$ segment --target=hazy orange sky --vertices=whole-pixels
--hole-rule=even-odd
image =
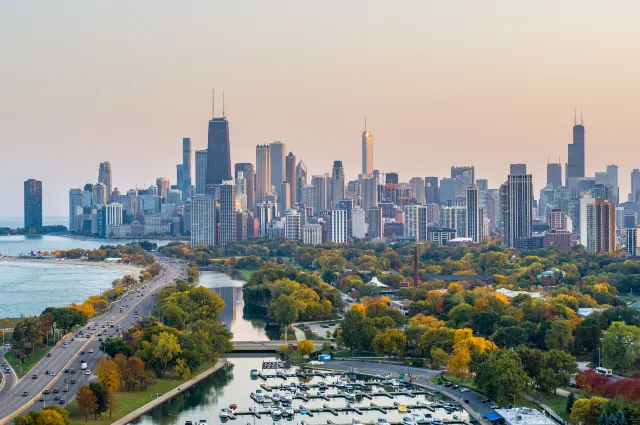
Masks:
[[[510,162],[525,162],[533,175],[536,192],[544,185],[547,158],[565,163],[575,105],[584,109],[588,175],[613,163],[620,165],[620,196],[626,201],[631,169],[640,167],[640,130],[637,106],[640,95],[640,2],[636,1],[409,1],[381,1],[363,0],[311,2],[262,0],[229,2],[140,0],[99,2],[75,1],[5,1],[0,3],[0,180],[2,184],[0,216],[21,216],[23,209],[22,181],[32,177],[43,181],[45,217],[68,215],[68,189],[97,181],[99,161],[111,161],[115,185],[122,189],[154,183],[158,176],[167,176],[175,183],[175,164],[181,159],[181,137],[192,137],[194,149],[205,149],[212,87],[219,93],[217,111],[221,111],[221,92],[226,91],[226,111],[230,124],[232,162],[255,161],[255,145],[280,140],[306,163],[312,175],[330,171],[333,160],[343,160],[348,179],[354,178],[361,168],[360,138],[365,114],[374,137],[374,168],[399,172],[403,182],[415,176],[448,176],[450,165],[476,165],[476,178],[488,178],[491,188],[505,181]]]

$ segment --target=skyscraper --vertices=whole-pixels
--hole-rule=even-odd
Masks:
[[[638,238],[638,227],[633,227],[631,228],[626,228],[624,232],[626,236],[626,245],[625,249],[629,256],[638,256],[640,253],[640,238]]]
[[[362,208],[366,213],[372,208],[376,208],[378,205],[378,182],[372,174],[363,174],[365,175],[360,175],[360,179],[362,195]]]
[[[451,166],[451,178],[454,179],[461,176],[466,178],[468,184],[466,185],[475,184],[475,173],[474,166]]]
[[[236,206],[235,185],[233,181],[224,181],[220,186],[220,215],[219,219],[220,227],[220,235],[219,242],[221,247],[225,247],[230,242],[235,240],[236,236]]]
[[[269,145],[270,157],[270,179],[271,183],[275,188],[275,190],[279,198],[281,195],[281,184],[285,179],[285,166],[286,144],[276,140]],[[283,209],[282,213],[284,213]]]
[[[287,156],[285,160],[285,180],[289,185],[289,199],[291,206],[295,205],[298,201],[298,197],[296,168],[296,158],[291,151]]]
[[[331,242],[336,243],[347,243],[347,210],[341,210],[337,209],[335,210],[331,210],[330,215],[330,238]]]
[[[196,195],[191,201],[191,245],[194,247],[201,244],[206,245],[216,245],[216,201],[213,196],[205,195]]]
[[[566,171],[566,186],[569,186],[570,179],[575,178],[585,177],[585,130],[582,119],[582,113],[581,116],[581,120],[580,124],[577,124],[577,117],[574,115],[573,137],[572,144],[568,144],[568,161]]]
[[[375,208],[371,208],[368,213],[368,219],[369,227],[368,225],[369,233],[369,237],[371,240],[380,238],[384,237],[383,228],[382,209],[377,207]]]
[[[561,187],[562,185],[562,165],[559,163],[547,163],[547,185],[552,185],[552,188]]]
[[[31,233],[39,231],[42,227],[42,182],[34,179],[30,179],[24,182],[24,228],[27,233]]]
[[[302,239],[301,228],[301,217],[299,211],[295,209],[287,209],[285,212],[285,239],[294,240],[298,240]]]
[[[207,149],[202,150],[196,150],[195,155],[195,180],[196,182],[195,187],[196,195],[204,195],[206,186],[207,164],[207,155],[208,157]]]
[[[314,186],[315,198],[313,206],[314,210],[314,214],[317,216],[323,211],[327,210],[328,206],[327,205],[328,196],[327,189],[327,179],[325,175],[316,175],[312,176],[312,180],[311,184]]]
[[[385,179],[385,184],[387,183],[391,183],[397,185],[399,182],[399,177],[398,173],[394,172],[390,172],[386,174]]]
[[[168,178],[164,177],[160,177],[156,179],[156,184],[158,191],[158,195],[162,198],[166,199],[167,197],[167,193],[170,188],[170,182]]]
[[[112,192],[113,188],[112,183],[112,172],[111,165],[109,161],[104,162],[99,164],[99,171],[98,182],[104,184],[106,187],[108,197]]]
[[[428,204],[436,203],[440,203],[439,190],[439,181],[438,177],[432,176],[430,177],[425,177],[425,203]]]
[[[331,197],[330,204],[331,208],[336,208],[339,202],[345,198],[345,179],[344,170],[343,166],[342,161],[334,161],[332,169],[331,184]]]
[[[102,183],[98,183],[93,186],[92,194],[93,196],[93,205],[102,205],[106,204],[107,196],[106,186]]]
[[[373,174],[373,137],[372,133],[367,130],[366,121],[365,117],[365,126],[364,130],[362,134],[362,174]]]
[[[302,190],[308,183],[308,174],[307,167],[301,159],[296,166],[296,177],[297,181],[296,185],[297,191],[296,198],[300,201],[302,194]]]
[[[409,180],[409,184],[412,190],[415,199],[417,203],[421,205],[425,204],[425,180],[419,177],[415,177]]]
[[[212,113],[212,118],[209,122],[208,127],[207,171],[206,184],[205,190],[207,194],[216,194],[218,186],[224,181],[232,180],[230,153],[229,126],[224,113],[224,98],[223,101],[223,116],[217,119],[213,110]]]
[[[82,190],[78,188],[68,190],[69,191],[69,231],[71,232],[75,231],[76,227],[77,217],[78,213],[82,211]]]
[[[482,225],[479,203],[479,190],[477,186],[471,185],[466,188],[466,215],[467,237],[471,238],[474,243],[481,243]]]
[[[244,185],[244,192],[247,198],[247,210],[252,211],[255,207],[255,196],[254,185],[255,173],[254,169],[253,164],[249,163],[235,163],[235,174],[238,178],[238,174],[241,170],[243,173]]]
[[[405,207],[404,230],[404,236],[414,238],[416,242],[423,242],[427,240],[428,214],[428,210],[426,206],[420,205],[409,205]]]
[[[256,203],[262,203],[266,201],[266,195],[271,192],[271,179],[270,150],[268,145],[257,145],[256,150],[256,165],[255,188],[255,198]]]
[[[615,251],[616,227],[616,221],[615,204],[607,201],[601,198],[580,198],[580,242],[588,252],[598,253]]]
[[[532,178],[531,174],[509,174],[507,184],[508,191],[507,220],[507,233],[506,237],[508,246],[514,247],[516,239],[530,238],[533,230],[533,218],[532,214],[533,202],[533,193]]]
[[[191,138],[183,138],[182,147],[182,166],[178,169],[180,170],[178,184],[178,190],[179,188],[187,199],[189,193],[189,189],[191,185],[191,175],[192,171],[191,164]]]

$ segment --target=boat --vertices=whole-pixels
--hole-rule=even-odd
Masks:
[[[453,419],[456,420],[460,419],[459,418],[457,415],[453,415]]]
[[[384,418],[378,418],[377,420],[377,424],[380,425],[389,425],[389,422]]]
[[[355,395],[352,393],[347,392],[347,393],[344,394],[345,398],[349,400],[355,399]]]
[[[256,369],[251,369],[250,371],[250,375],[251,377],[255,377],[258,376],[258,370]]]
[[[411,422],[415,422],[416,420],[416,419],[413,415],[409,413],[403,417],[403,421],[404,423]]]
[[[425,415],[424,413],[425,422],[427,423],[431,423],[433,422],[433,418],[432,414],[428,413],[426,413]]]
[[[398,381],[394,379],[391,381],[391,385],[394,387],[398,387],[401,386],[401,383]]]
[[[276,393],[273,393],[271,397],[272,401],[277,402],[279,402],[281,399],[280,395]]]
[[[442,420],[438,418],[434,418],[432,423],[435,425],[440,425],[442,424]]]
[[[353,418],[351,424],[352,425],[362,425],[362,424],[357,418]]]
[[[290,384],[290,388],[293,390],[295,390],[297,387],[296,383],[291,382],[293,383]]]
[[[292,397],[293,398],[291,393],[290,392],[286,392],[284,396],[284,399],[288,401],[292,401]]]
[[[406,413],[407,411],[407,407],[403,405],[399,405],[401,406],[398,406],[398,411],[402,413]]]
[[[294,415],[294,411],[293,408],[290,407],[286,409],[284,413],[286,415],[284,416],[288,416],[290,417]]]
[[[229,409],[224,408],[220,410],[219,415],[220,418],[225,419],[230,417],[228,410]]]
[[[282,412],[278,409],[277,408],[271,411],[271,415],[275,417],[280,417],[282,414]]]
[[[299,413],[301,414],[299,415],[309,415],[309,412],[305,409],[300,409]]]
[[[229,409],[232,410],[236,410],[237,408],[237,404],[233,403],[235,404],[230,404]]]
[[[200,419],[198,423],[198,425],[207,425],[207,421],[204,419]]]

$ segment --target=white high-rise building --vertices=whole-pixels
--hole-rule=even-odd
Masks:
[[[299,211],[295,209],[287,209],[285,213],[285,238],[291,240],[298,240],[302,239],[301,230],[301,217]]]
[[[219,187],[220,199],[220,215],[219,219],[220,225],[220,246],[225,247],[230,242],[235,241],[236,235],[236,206],[235,185],[232,179],[229,181],[223,181]]]
[[[110,203],[105,206],[106,210],[105,212],[106,218],[106,226],[119,226],[123,224],[123,208],[122,204],[118,203]]]
[[[365,120],[365,128],[362,134],[362,174],[373,174],[373,137],[372,133],[367,130],[366,125],[366,118]]]
[[[255,193],[255,199],[256,203],[266,202],[267,194],[271,193],[271,176],[270,153],[269,145],[258,145],[256,148],[256,164],[255,185],[254,189]]]
[[[199,245],[216,245],[216,201],[213,196],[205,195],[196,195],[191,201],[191,243],[192,247]]]
[[[378,207],[378,182],[372,174],[364,174],[360,175],[360,179],[362,194],[362,208],[364,211],[368,211],[372,208]]]
[[[471,238],[474,243],[482,243],[482,229],[483,221],[480,216],[479,197],[479,189],[476,185],[471,185],[466,188],[466,215],[467,237]]]
[[[553,209],[550,213],[550,230],[569,230],[568,228],[567,217],[566,213],[559,209]]]
[[[334,243],[347,243],[347,225],[348,219],[346,210],[331,210],[330,215],[331,219],[330,224],[330,240]]]
[[[414,238],[418,242],[426,241],[428,237],[427,231],[428,223],[428,211],[426,206],[420,205],[409,205],[405,207],[404,218],[404,236]]]
[[[580,242],[588,252],[596,252],[596,227],[595,198],[580,198]]]
[[[301,195],[301,199],[306,208],[311,208],[314,216],[316,212],[314,207],[316,200],[316,187],[310,184],[302,186]]]
[[[367,229],[366,219],[366,215],[365,211],[358,207],[354,207],[352,210],[352,235],[354,238],[363,239],[366,237]]]
[[[456,237],[460,238],[462,237],[466,237],[466,207],[456,206],[444,206],[440,208],[440,218],[439,222],[442,227],[447,228],[451,228],[456,230]]]
[[[626,252],[631,256],[638,256],[640,253],[640,240],[638,237],[638,227],[629,228],[625,229],[626,241]]]
[[[303,244],[308,245],[317,245],[322,244],[322,226],[319,224],[307,224],[302,227],[302,234]]]
[[[278,207],[276,203],[272,202],[264,202],[257,205],[258,212],[259,226],[259,235],[262,237],[268,237],[268,231],[270,222],[274,220],[278,215]]]
[[[425,179],[418,177],[413,177],[409,182],[410,187],[413,193],[413,197],[415,198],[417,203],[421,205],[425,204],[425,198],[426,194],[425,189]]]
[[[206,183],[207,161],[208,149],[202,150],[196,150],[195,155],[195,178],[196,186],[195,184],[196,195],[201,195],[205,194]]]

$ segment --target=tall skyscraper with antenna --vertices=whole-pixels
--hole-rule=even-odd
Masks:
[[[372,133],[367,130],[366,117],[365,120],[365,126],[364,130],[362,134],[362,174],[373,174],[373,137]]]
[[[229,125],[225,116],[224,105],[224,92],[223,94],[223,110],[222,117],[217,118],[215,115],[215,95],[213,99],[212,118],[209,122],[208,127],[207,169],[206,176],[206,186],[205,190],[207,194],[218,196],[219,192],[219,187],[223,181],[233,180],[230,157]]]
[[[566,185],[569,186],[569,182],[571,178],[576,178],[585,177],[585,129],[583,124],[582,111],[581,116],[580,124],[577,123],[577,112],[574,112],[573,138],[572,143],[568,145],[568,161],[566,169]]]

